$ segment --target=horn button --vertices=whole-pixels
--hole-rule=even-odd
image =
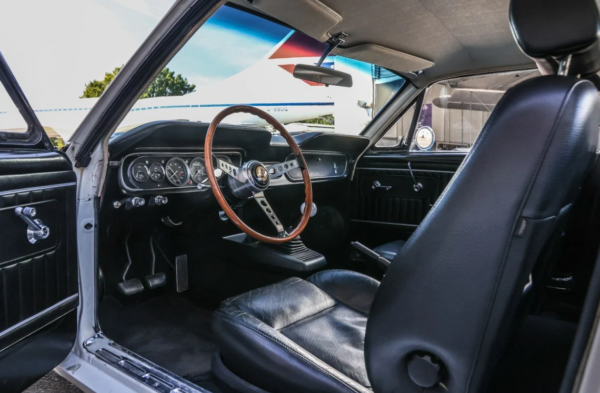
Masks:
[[[267,168],[260,162],[252,160],[243,165],[240,172],[244,181],[241,182],[231,177],[228,178],[229,185],[234,195],[239,198],[244,199],[250,198],[256,193],[263,191],[268,188],[270,180],[269,174]]]

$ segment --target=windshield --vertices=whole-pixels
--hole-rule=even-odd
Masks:
[[[292,75],[296,63],[316,65],[327,45],[282,25],[225,5],[207,21],[185,45],[143,94],[117,129],[116,136],[144,123],[160,120],[183,120],[209,122],[225,107],[237,104],[256,106],[273,115],[292,132],[319,130],[347,134],[359,134],[374,116],[405,83],[403,78],[381,67],[339,56],[328,56],[322,66],[352,74],[353,84],[351,88],[326,86],[297,79]],[[68,140],[127,61],[171,6],[175,0],[137,0],[133,1],[105,0],[32,0],[25,2],[11,2],[11,13],[0,13],[0,48],[42,124],[54,143],[59,147]],[[0,94],[0,129],[18,132],[25,130],[11,100]],[[263,128],[266,124],[251,116],[238,115],[227,118],[226,122]]]
[[[327,86],[294,78],[292,74],[296,64],[316,64],[328,45],[289,28],[235,8],[224,6],[215,13],[196,33],[172,60],[142,96],[120,126],[115,135],[119,135],[141,124],[159,120],[183,120],[209,122],[226,107],[240,104],[258,107],[275,117],[291,132],[322,131],[358,135],[374,116],[405,83],[403,78],[378,66],[339,56],[328,56],[322,66],[351,74],[354,82],[351,88]],[[251,126],[269,127],[263,120],[251,115],[237,114],[224,119],[226,123]]]

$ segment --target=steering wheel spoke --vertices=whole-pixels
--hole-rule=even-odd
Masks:
[[[269,204],[263,192],[259,192],[254,195],[254,198],[263,211],[265,213],[277,230],[279,236],[281,237],[286,233],[283,226],[272,208]]]
[[[267,169],[269,171],[269,175],[273,177],[278,177],[292,170],[300,167],[297,160],[291,160],[275,164],[268,166]]]
[[[215,157],[217,164],[217,168],[220,169],[229,176],[241,182],[245,182],[241,172],[240,168],[237,167],[217,157]]]

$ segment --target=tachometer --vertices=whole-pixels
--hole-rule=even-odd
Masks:
[[[180,158],[176,157],[169,160],[166,165],[166,176],[168,181],[172,184],[176,186],[182,186],[188,184],[190,177],[190,171],[185,161]]]
[[[189,163],[191,177],[196,183],[200,183],[205,180],[207,176],[205,163],[204,159],[200,158],[195,158]]]
[[[161,164],[157,163],[153,163],[150,167],[149,171],[150,173],[150,177],[153,181],[158,182],[159,182],[165,179],[165,170],[163,166]]]
[[[137,182],[142,183],[148,181],[149,177],[149,172],[148,168],[145,164],[141,163],[136,163],[131,169],[131,177]]]

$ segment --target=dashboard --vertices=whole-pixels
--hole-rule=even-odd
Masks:
[[[111,139],[108,146],[110,159],[102,196],[100,201],[103,219],[110,225],[122,225],[133,222],[154,222],[158,220],[180,222],[194,215],[219,213],[220,208],[209,186],[204,158],[204,142],[209,124],[205,123],[184,121],[160,121],[141,125]],[[370,143],[365,137],[316,132],[293,135],[303,153],[312,181],[314,195],[334,195],[343,189],[339,183],[349,180],[355,162]],[[293,157],[290,148],[282,137],[262,128],[224,124],[219,127],[213,139],[213,155],[238,167],[251,160],[256,160],[267,166],[287,161]],[[273,205],[282,200],[281,215],[289,214],[288,222],[293,222],[303,200],[302,177],[299,168],[271,180],[267,192]],[[227,198],[229,177],[217,169],[215,175]],[[232,197],[230,203],[238,203]]]

